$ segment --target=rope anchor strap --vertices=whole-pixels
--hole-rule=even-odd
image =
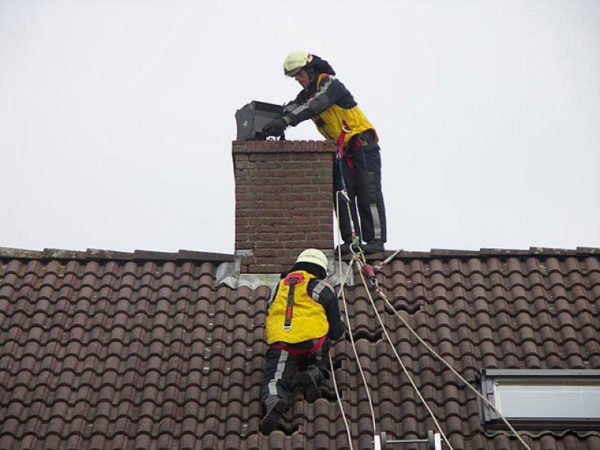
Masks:
[[[369,279],[371,289],[378,289],[379,285],[377,279],[375,275],[375,270],[373,266],[369,264],[363,264],[361,268],[362,273]]]

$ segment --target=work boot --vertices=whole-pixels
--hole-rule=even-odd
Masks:
[[[311,403],[321,397],[321,392],[318,383],[319,378],[320,380],[320,372],[318,368],[314,366],[307,369],[299,374],[299,382],[303,385],[304,391],[304,395],[306,400]]]
[[[282,416],[286,409],[286,405],[284,401],[280,396],[272,395],[265,400],[265,413],[260,425],[260,432],[266,435],[270,433],[276,429]]]
[[[385,251],[384,250],[384,242],[381,240],[374,240],[362,246],[362,249],[365,254],[371,254],[381,252]]]

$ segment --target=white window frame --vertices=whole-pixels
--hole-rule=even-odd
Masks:
[[[563,383],[600,385],[600,370],[593,369],[585,370],[541,369],[482,369],[481,374],[481,392],[496,407],[501,404],[497,388],[498,384],[515,384],[534,385],[538,383],[542,386],[552,385],[554,381],[558,385]],[[508,416],[507,418],[515,428],[537,430],[561,430],[568,429],[595,430],[600,429],[600,417],[589,418],[549,417]],[[506,426],[497,413],[491,408],[480,401],[481,422],[485,429],[506,429]]]

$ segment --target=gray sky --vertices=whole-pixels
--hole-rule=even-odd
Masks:
[[[600,4],[597,0],[439,1],[256,1],[58,0],[54,1],[0,0],[0,246],[33,249],[47,248],[175,251],[179,249],[233,253],[234,240],[234,185],[230,142],[235,138],[235,110],[255,99],[279,104],[294,98],[301,87],[282,75],[282,61],[291,50],[306,49],[328,60],[378,131],[382,148],[384,193],[388,217],[388,249],[427,250],[434,248],[460,249],[600,246]],[[311,121],[288,131],[288,139],[321,139]]]

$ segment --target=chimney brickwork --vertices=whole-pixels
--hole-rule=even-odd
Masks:
[[[236,205],[235,209],[235,255],[241,259],[240,273],[253,274],[278,273],[288,269],[294,262],[299,252],[308,247],[312,247],[330,251],[333,247],[333,192],[332,167],[336,148],[335,143],[327,141],[235,141],[233,145]]]

